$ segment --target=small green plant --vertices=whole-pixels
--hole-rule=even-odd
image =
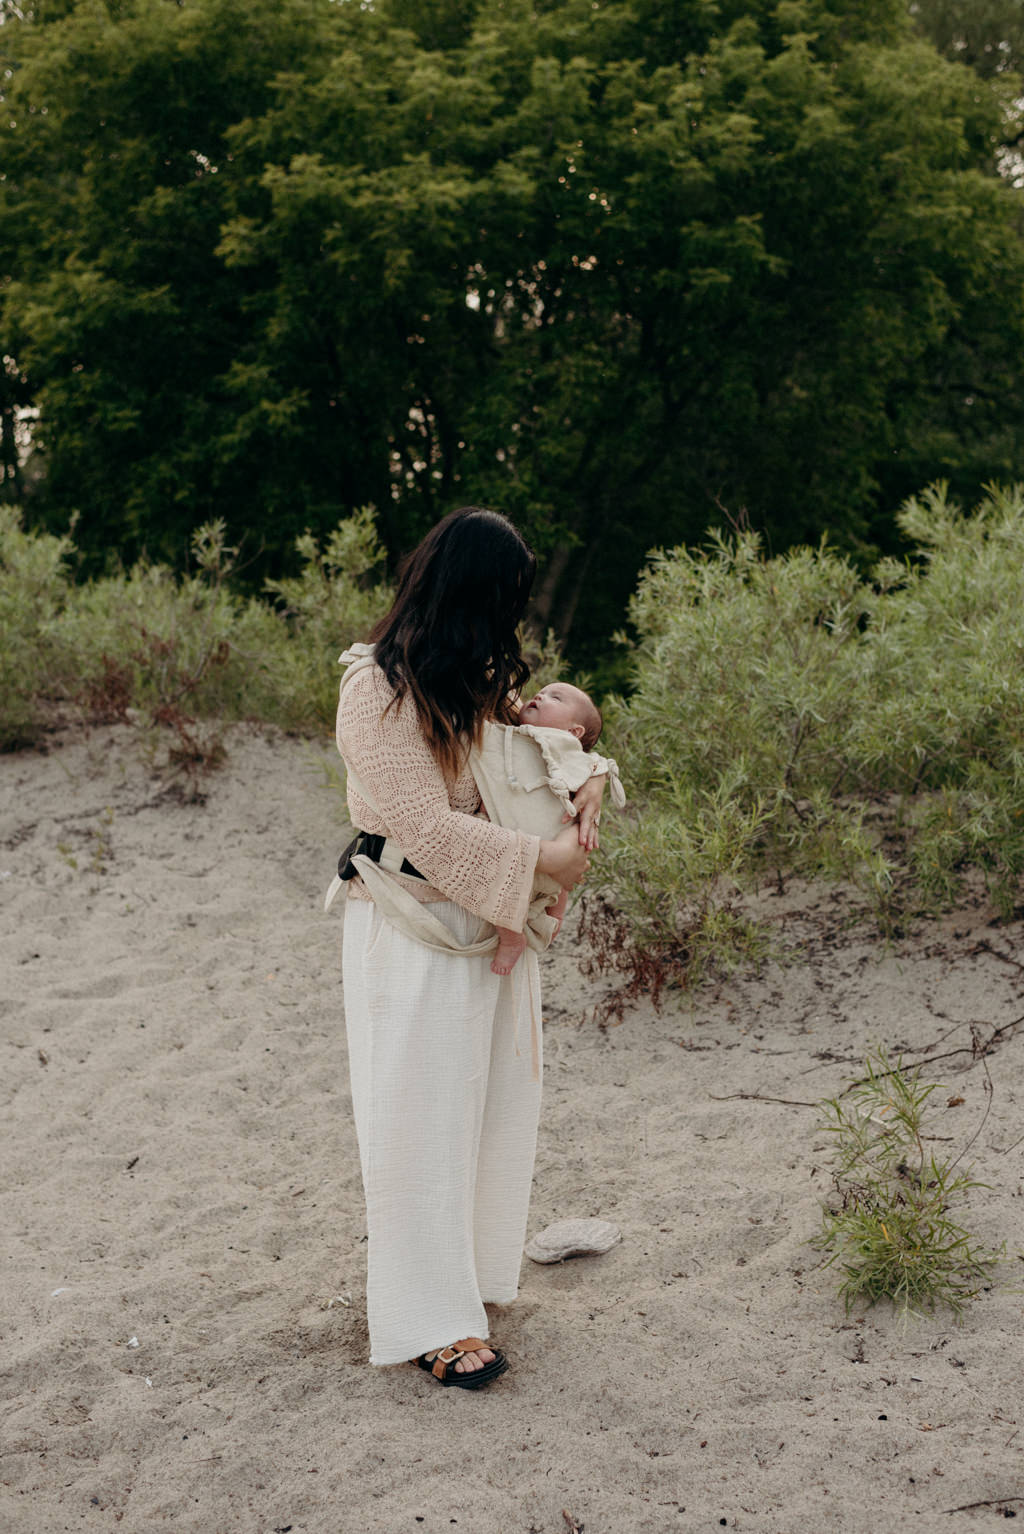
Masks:
[[[56,846],[62,860],[69,869],[99,875],[105,873],[113,856],[112,829],[114,822],[114,810],[108,805],[99,817],[99,824],[84,831],[76,829],[73,833],[79,841],[79,854],[83,852],[89,860],[83,865],[80,861],[71,842],[64,840],[58,842]]]
[[[107,806],[102,813],[99,825],[90,830],[90,871],[95,874],[101,874],[105,872],[113,854],[111,832],[114,821],[114,813],[111,807]]]
[[[836,1265],[843,1275],[839,1290],[848,1311],[861,1299],[869,1305],[887,1298],[902,1313],[917,1313],[942,1303],[957,1312],[981,1289],[1000,1253],[983,1249],[948,1210],[979,1183],[958,1166],[963,1154],[939,1160],[925,1148],[924,1118],[937,1083],[922,1084],[918,1068],[904,1068],[900,1058],[893,1067],[881,1049],[866,1061],[867,1076],[849,1095],[824,1101],[825,1128],[835,1137],[834,1200],[823,1211],[823,1229],[815,1244],[829,1254],[826,1267]]]

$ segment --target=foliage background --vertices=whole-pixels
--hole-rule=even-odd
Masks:
[[[825,542],[769,557],[755,533],[716,534],[702,550],[681,546],[654,554],[630,603],[631,636],[620,635],[628,692],[605,699],[604,750],[619,757],[632,802],[624,815],[606,817],[601,869],[607,895],[589,921],[597,953],[649,988],[671,975],[692,980],[710,955],[720,962],[757,952],[760,942],[739,897],[771,881],[781,890],[791,876],[838,878],[858,890],[884,928],[895,931],[910,913],[953,903],[971,872],[980,872],[1001,915],[1016,914],[1024,870],[1024,492],[993,491],[967,516],[940,485],[905,503],[899,518],[913,557],[882,560],[866,577]],[[74,584],[72,540],[24,531],[12,510],[0,508],[0,748],[27,744],[45,729],[55,703],[93,717],[172,729],[170,757],[200,773],[223,752],[219,734],[202,730],[200,720],[255,718],[313,734],[329,731],[336,701],[338,634],[366,633],[392,599],[372,516],[366,508],[340,524],[322,546],[309,534],[299,538],[300,575],[269,583],[264,599],[237,590],[222,522],[201,528],[193,540],[193,571],[180,579],[167,567],[140,562],[129,571]],[[558,674],[565,664],[551,640],[532,657],[535,683]]]
[[[63,536],[74,512],[82,573],[131,567],[142,555],[183,570],[196,528],[220,518],[250,586],[298,573],[297,541],[307,530],[321,542],[354,509],[371,504],[390,564],[442,512],[467,499],[500,506],[519,519],[543,556],[536,615],[581,660],[601,663],[648,548],[696,541],[725,515],[760,532],[772,552],[828,535],[863,566],[901,546],[894,508],[939,475],[969,504],[983,482],[1024,476],[1024,414],[1018,362],[1024,340],[1024,251],[1018,186],[1020,5],[869,0],[380,0],[371,7],[320,0],[4,0],[0,136],[0,343],[5,495],[24,506],[29,526]],[[18,450],[28,411],[36,411],[28,460]]]

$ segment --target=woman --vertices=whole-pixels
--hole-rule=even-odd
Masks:
[[[367,1301],[372,1364],[414,1361],[444,1384],[477,1389],[505,1371],[505,1356],[488,1346],[484,1302],[507,1303],[515,1297],[528,1212],[540,1098],[539,1073],[519,1045],[541,1017],[536,953],[527,952],[521,981],[492,974],[488,954],[463,955],[425,946],[386,920],[359,878],[350,881],[343,938],[343,978],[353,1100],[366,1198],[369,1235]],[[386,837],[387,869],[464,944],[471,944],[482,920],[522,932],[537,872],[568,888],[583,878],[596,837],[602,780],[581,791],[579,821],[548,842],[478,818],[479,798],[466,756],[487,718],[513,722],[516,696],[528,674],[516,639],[535,571],[535,559],[510,522],[496,513],[467,506],[437,524],[403,565],[393,608],[373,631],[374,655],[343,684],[337,722],[337,744],[349,770],[348,801],[353,824],[371,835],[371,857]]]

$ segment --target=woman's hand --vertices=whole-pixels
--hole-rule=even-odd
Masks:
[[[536,872],[553,879],[566,890],[581,881],[589,866],[588,849],[582,845],[575,825],[569,825],[552,840],[541,840]]]
[[[588,852],[595,850],[599,847],[598,825],[605,786],[607,779],[605,774],[591,776],[573,796],[573,802],[578,812],[578,838],[581,846],[585,847]]]

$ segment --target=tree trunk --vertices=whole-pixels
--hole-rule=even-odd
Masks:
[[[534,592],[532,605],[535,618],[542,634],[554,625],[553,614],[561,582],[572,556],[572,548],[563,544],[554,550],[547,563],[542,569]],[[558,632],[559,644],[564,644],[565,634]]]

